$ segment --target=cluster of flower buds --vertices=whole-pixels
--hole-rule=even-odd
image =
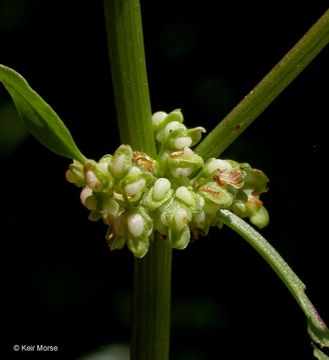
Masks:
[[[113,155],[105,155],[97,162],[89,159],[83,164],[73,161],[66,173],[67,180],[82,188],[80,196],[81,202],[90,211],[89,220],[96,221],[102,219],[108,226],[106,238],[111,249],[122,249],[126,244],[136,257],[141,258],[146,254],[155,232],[159,232],[173,248],[184,249],[190,241],[208,233],[210,226],[222,226],[216,215],[219,209],[229,209],[241,217],[248,217],[253,224],[260,228],[266,226],[269,220],[268,214],[259,197],[267,188],[268,179],[262,171],[253,168],[248,164],[240,164],[234,161],[211,158],[206,162],[190,148],[198,143],[205,129],[201,127],[187,129],[183,123],[183,115],[179,109],[170,113],[160,112],[153,114],[152,121],[158,148],[158,159],[153,159],[144,153],[133,151],[129,145],[121,145]]]

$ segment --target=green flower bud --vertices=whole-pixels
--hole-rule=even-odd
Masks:
[[[269,215],[265,207],[263,206],[261,206],[255,211],[251,214],[249,218],[250,222],[256,226],[261,229],[267,226],[269,222]]]
[[[92,211],[91,211],[88,217],[89,220],[95,222],[99,221],[102,217],[102,215],[96,210]]]
[[[109,154],[107,154],[103,156],[98,162],[99,167],[101,172],[103,173],[107,175],[107,176],[112,178],[108,170],[108,166],[109,166],[112,160],[113,156]]]
[[[162,133],[162,147],[165,149],[178,150],[190,146],[192,142],[191,138],[187,136],[186,131],[186,127],[182,124],[176,121],[177,122],[172,122],[168,124],[165,128]]]
[[[103,199],[101,214],[102,214],[103,220],[106,224],[111,225],[115,219],[116,219],[119,214],[119,213],[124,211],[124,209],[114,197],[115,196],[110,196]]]
[[[107,187],[109,186],[109,182],[111,182],[111,178],[107,170],[103,165],[99,165],[96,161],[92,160],[87,160],[84,165],[84,169],[85,179],[87,184],[93,191],[98,192],[103,190]]]
[[[212,158],[208,160],[204,166],[203,171],[203,175],[206,177],[213,176],[215,173],[216,175],[217,170],[224,171],[229,171],[233,169],[231,164],[226,160]]]
[[[206,214],[203,210],[200,213],[194,214],[192,219],[191,226],[191,230],[193,234],[193,238],[196,240],[201,234],[201,236],[205,236],[208,234],[210,226],[214,225],[216,214],[216,212],[210,214]]]
[[[175,248],[179,250],[182,250],[186,248],[190,241],[190,230],[188,225],[186,223],[180,232],[175,231],[171,226],[169,229],[168,234],[168,238],[169,242],[173,248]]]
[[[175,178],[179,179],[185,177],[187,177],[194,173],[197,170],[203,166],[203,159],[199,155],[195,154],[190,148],[185,148],[178,151],[172,153],[168,156],[167,161],[167,166],[170,171],[171,175]]]
[[[118,250],[122,249],[125,245],[126,244],[126,240],[125,236],[120,234],[114,237],[113,234],[112,229],[109,227],[106,234],[106,239],[109,246],[111,250]]]
[[[258,197],[250,196],[249,195],[248,200],[245,204],[246,209],[248,213],[248,215],[250,222],[259,228],[262,228],[268,225],[269,219],[269,215],[266,209],[263,205],[263,203]]]
[[[248,217],[248,215],[249,213],[245,203],[235,202],[234,202],[231,209],[233,213],[242,218]]]
[[[162,111],[158,111],[152,115],[152,124],[155,132],[157,129],[162,123],[167,116],[168,115],[167,113]]]
[[[129,249],[133,252],[134,256],[138,258],[142,258],[147,252],[149,247],[149,236],[151,235],[153,228],[153,222],[151,218],[144,212],[134,212],[127,215],[127,244]]]
[[[131,147],[128,145],[120,145],[118,149],[115,152],[112,159],[110,164],[109,164],[108,168],[113,177],[117,179],[121,179],[125,176],[126,176],[128,172],[131,168],[132,167],[133,153]]]
[[[184,249],[188,244],[190,240],[189,222],[192,220],[192,214],[190,209],[174,199],[170,204],[164,211],[161,215],[161,219],[163,224],[169,226],[168,233],[168,240],[172,247],[179,249]]]
[[[157,161],[153,159],[143,152],[133,151],[133,159],[136,166],[143,171],[149,172],[153,174],[151,175],[157,176],[159,172],[159,165]]]
[[[160,207],[169,200],[172,196],[174,191],[171,188],[171,184],[169,180],[165,178],[158,178],[154,185],[147,194],[147,195],[144,202],[146,207],[152,212],[159,208]]]
[[[144,192],[147,190],[147,186],[152,182],[153,178],[152,174],[148,172],[142,172],[137,166],[133,166],[125,178],[122,180],[121,185],[122,193],[126,198],[130,202],[135,202],[139,200]]]
[[[191,138],[192,142],[190,146],[195,146],[201,139],[201,133],[205,133],[206,131],[206,129],[202,127],[195,127],[197,128],[187,129],[187,136],[189,136]]]
[[[204,198],[194,192],[192,187],[181,186],[177,188],[175,193],[175,197],[190,209],[192,213],[196,213],[203,209],[205,202]]]
[[[74,162],[69,165],[69,168],[66,172],[66,180],[71,183],[74,183],[76,186],[81,187],[86,185],[83,169],[83,165],[79,162],[75,160],[72,161]]]
[[[206,215],[204,211],[203,210],[198,213],[194,214],[192,218],[192,222],[193,226],[197,228],[202,229],[205,227],[206,219]]]
[[[162,144],[163,148],[171,149],[174,150],[178,150],[184,148],[188,148],[195,145],[201,138],[201,132],[205,132],[205,128],[199,127],[192,129],[187,129],[184,125],[177,121],[176,122],[172,122],[166,125],[161,136],[162,136]]]
[[[242,189],[237,188],[229,184],[227,184],[226,187],[227,190],[232,194],[234,198],[234,202],[243,203],[247,202],[248,200],[248,196],[246,192]]]
[[[244,181],[244,187],[247,189],[252,189],[255,196],[259,195],[264,192],[268,191],[268,187],[267,185],[269,181],[268,177],[260,170],[251,168],[250,164],[244,163],[239,165],[241,166],[241,167],[244,171],[246,175]]]
[[[205,200],[204,210],[206,214],[217,212],[221,208],[227,208],[231,206],[233,202],[233,195],[223,187],[219,186],[216,182],[209,182],[199,188],[198,192]]]
[[[178,109],[171,112],[171,113],[166,116],[163,115],[166,114],[161,112],[153,114],[152,120],[153,126],[157,141],[162,142],[163,139],[166,133],[167,136],[170,130],[170,127],[165,130],[166,126],[170,123],[174,123],[173,122],[177,123],[182,123],[183,121],[183,116],[180,110]],[[185,125],[184,128],[186,128]]]
[[[101,181],[96,177],[95,173],[91,170],[86,170],[85,173],[85,179],[88,186],[94,191],[101,191],[103,187]]]

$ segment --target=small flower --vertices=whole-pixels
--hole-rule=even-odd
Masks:
[[[110,163],[108,166],[108,168],[113,177],[117,179],[121,179],[125,176],[126,176],[128,172],[132,166],[133,157],[133,153],[131,147],[128,145],[120,145],[120,147],[116,150]]]
[[[126,234],[127,240],[127,244],[129,248],[137,258],[142,258],[147,253],[149,246],[149,238],[152,233],[153,227],[153,223],[152,218],[148,216],[146,212],[140,210],[128,214],[126,218],[127,228]]]
[[[232,205],[233,201],[233,195],[227,190],[224,187],[220,186],[215,182],[209,182],[202,186],[198,189],[198,193],[203,197],[205,201],[204,210],[206,214],[217,212],[220,208],[228,208]]]
[[[169,170],[171,176],[177,179],[183,179],[188,177],[203,166],[203,159],[198,155],[194,153],[190,148],[184,148],[180,150],[173,152],[168,156],[167,161],[167,167]]]
[[[250,164],[240,164],[234,161],[211,158],[204,164],[203,159],[190,148],[198,142],[205,129],[201,127],[187,129],[183,122],[183,115],[179,109],[170,113],[160,112],[153,114],[152,119],[156,140],[160,143],[157,161],[143,152],[133,151],[129,145],[121,145],[115,152],[113,156],[109,154],[105,155],[97,162],[91,159],[82,164],[74,160],[66,174],[67,181],[83,188],[80,195],[81,203],[90,211],[89,218],[93,222],[101,219],[108,227],[106,239],[111,250],[124,248],[125,244],[137,258],[143,257],[147,252],[155,231],[160,232],[172,248],[183,249],[193,240],[208,233],[210,226],[223,227],[217,215],[219,209],[229,209],[242,217],[249,217],[251,223],[260,228],[266,226],[270,218],[258,195],[267,190],[268,177],[259,170],[251,168]]]
[[[130,202],[135,202],[141,199],[143,193],[147,190],[147,186],[151,183],[153,179],[153,175],[150,173],[141,171],[137,166],[133,166],[128,173],[123,179],[120,186],[121,187],[121,191],[125,198]]]
[[[150,189],[145,198],[144,203],[147,209],[148,209],[152,212],[159,208],[160,207],[168,201],[172,196],[174,191],[171,188],[171,184],[169,180],[165,178],[158,178],[155,183],[153,187]]]
[[[69,165],[69,169],[66,172],[66,180],[71,183],[75,184],[77,187],[81,187],[85,185],[86,184],[83,169],[83,165],[79,162],[75,160],[73,160],[73,163]]]

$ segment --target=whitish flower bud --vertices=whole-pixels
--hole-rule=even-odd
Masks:
[[[166,116],[164,116],[164,113],[160,112],[159,116],[156,112],[153,122],[153,117],[152,120],[153,126],[155,133],[157,142],[162,142],[165,136],[167,136],[168,134],[169,128],[165,135],[165,127],[170,123],[175,122],[182,123],[183,121],[183,116],[180,110],[179,109],[173,111]]]
[[[192,143],[192,139],[189,137],[179,137],[174,140],[174,147],[177,149],[181,149],[186,147],[190,147]]]
[[[167,137],[173,131],[179,129],[186,129],[185,125],[184,125],[178,121],[174,121],[167,124],[164,129],[164,137]]]
[[[178,208],[176,211],[174,216],[175,228],[178,232],[182,231],[184,227],[188,222],[188,216],[186,210],[182,208]]]
[[[87,186],[88,187],[86,187],[81,191],[80,196],[80,200],[83,205],[86,206],[86,199],[90,196],[92,195],[92,189]]]
[[[171,184],[169,180],[165,178],[159,178],[155,183],[153,187],[152,187],[144,198],[143,203],[146,208],[150,211],[153,212],[157,209],[158,209],[171,200],[174,191],[171,188]],[[163,209],[161,210],[159,211],[163,211]]]
[[[160,178],[155,182],[153,190],[153,198],[155,201],[159,201],[163,199],[166,195],[171,187],[171,184],[169,180],[165,178]]]
[[[128,172],[132,166],[133,154],[131,147],[128,145],[121,145],[115,152],[111,161],[108,168],[111,173],[116,179],[120,179],[124,177]]]
[[[172,176],[176,178],[181,178],[190,176],[196,170],[203,166],[203,159],[192,151],[190,148],[185,148],[178,151],[171,153],[167,159],[167,165],[170,170]]]
[[[163,121],[167,116],[168,115],[167,113],[162,111],[157,111],[159,112],[155,112],[152,116],[152,123],[155,130],[157,129],[157,128]]]
[[[193,170],[193,168],[191,167],[187,167],[181,168],[183,167],[179,167],[171,169],[171,172],[172,176],[178,179],[190,176],[192,174]]]
[[[99,191],[102,189],[102,185],[101,182],[96,176],[92,170],[87,170],[85,173],[85,178],[86,182],[90,188],[94,191]]]
[[[100,165],[95,161],[91,159],[88,159],[84,164],[84,169],[85,179],[87,184],[93,191],[98,192],[103,190],[109,186],[109,185],[112,181],[112,179],[106,168],[103,167],[105,166]]]
[[[144,225],[145,220],[144,219],[141,215],[136,213],[131,215],[127,218],[127,222],[128,228],[131,234],[136,237],[140,237],[143,233],[145,229],[145,223]]]
[[[145,187],[146,183],[145,179],[142,178],[132,183],[126,185],[125,188],[126,195],[129,197],[130,196],[134,196],[141,192]]]
[[[205,176],[211,176],[215,174],[216,170],[224,171],[231,170],[232,170],[232,166],[228,161],[219,159],[213,159],[215,158],[211,159],[205,164],[203,171]]]
[[[193,206],[195,202],[195,199],[193,195],[192,191],[188,190],[188,188],[184,186],[180,186],[182,187],[177,188],[175,194],[176,198],[183,202],[188,206]]]
[[[134,202],[141,199],[142,193],[146,191],[148,186],[153,179],[153,175],[148,172],[142,172],[137,166],[133,166],[126,177],[122,180],[121,187],[123,194],[129,202]]]
[[[146,212],[140,211],[127,215],[127,227],[128,231],[127,236],[127,244],[129,248],[133,253],[135,257],[140,258],[144,256],[147,252],[149,247],[149,237],[152,233],[153,227],[153,223],[152,218],[149,217]]]

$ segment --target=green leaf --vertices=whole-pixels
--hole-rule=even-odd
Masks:
[[[51,107],[31,88],[23,77],[12,69],[0,64],[0,80],[3,84],[11,96],[21,118],[30,132],[45,146],[50,150],[59,155],[73,159],[78,161],[84,163],[86,159],[81,153],[75,143],[69,131],[61,120]]]
[[[321,360],[329,360],[329,357],[326,355],[313,344],[315,343],[312,343],[313,349],[314,349],[313,354],[316,359]]]

